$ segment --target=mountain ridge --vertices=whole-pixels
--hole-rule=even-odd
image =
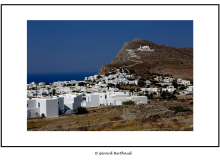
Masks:
[[[135,39],[129,42],[125,42],[123,46],[111,63],[105,65],[101,67],[99,74],[104,74],[115,71],[119,68],[124,68],[128,70],[135,70],[136,75],[143,77],[145,72],[149,72],[163,74],[171,74],[175,78],[182,78],[187,79],[193,81],[193,47],[187,48],[183,48],[173,47],[157,44],[153,42],[145,40],[135,38]],[[155,51],[145,51],[137,50],[141,46],[149,46],[149,48]]]

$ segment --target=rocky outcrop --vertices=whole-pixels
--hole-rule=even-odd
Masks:
[[[105,75],[105,74],[110,72],[111,71],[110,67],[103,65],[105,66],[102,66],[100,70],[99,75]]]
[[[189,115],[193,114],[192,111],[186,112],[182,112],[176,113],[173,111],[169,110],[166,108],[161,106],[160,108],[151,110],[153,109],[151,108],[153,107],[149,107],[145,105],[141,104],[139,104],[132,109],[124,108],[123,111],[123,116],[122,116],[124,120],[143,120],[143,119],[147,122],[151,120],[153,119],[151,118],[163,118],[167,117],[182,116]]]

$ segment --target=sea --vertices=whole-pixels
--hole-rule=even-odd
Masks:
[[[68,81],[73,80],[82,81],[87,77],[91,76],[96,75],[99,73],[97,72],[83,72],[79,73],[28,73],[27,76],[27,82],[28,84],[32,82],[38,83],[40,82],[51,83],[59,81]]]

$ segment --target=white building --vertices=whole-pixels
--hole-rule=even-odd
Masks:
[[[182,82],[182,78],[178,78],[177,81],[177,83],[181,83]]]
[[[27,118],[30,118],[41,117],[43,113],[45,116],[46,117],[51,117],[58,116],[59,114],[58,98],[37,98],[33,99],[28,99],[27,102]]]
[[[156,93],[160,92],[160,88],[140,88],[142,92],[146,92],[146,91],[150,93],[156,92]]]
[[[64,92],[69,93],[71,91],[70,88],[71,87],[56,87],[56,92],[59,93],[63,93]]]
[[[141,47],[141,46],[136,50],[143,51],[154,51],[152,48],[151,50],[149,46],[145,46]]]
[[[82,106],[87,107],[96,107],[100,105],[108,105],[109,103],[108,104],[109,99],[116,98],[129,97],[129,93],[127,92],[107,92],[105,93],[100,93],[86,94],[86,101],[82,102]]]
[[[39,81],[38,86],[43,87],[45,87],[45,83],[44,82],[40,82]]]
[[[108,101],[108,105],[121,105],[124,103],[122,102],[130,101],[130,100],[135,102],[135,104],[144,103],[142,104],[147,104],[147,96],[132,96],[130,97],[123,97],[111,98],[106,101]]]
[[[151,85],[151,82],[148,80],[146,80],[146,85]]]
[[[171,93],[172,93],[177,89],[173,87],[175,86],[167,86],[167,88],[162,88],[162,91],[167,91]]]
[[[65,94],[63,95],[58,96],[60,97],[64,97],[64,109],[65,111],[70,110],[72,111],[70,112],[76,111],[77,107],[80,107],[81,106],[82,98],[82,94]]]
[[[193,92],[193,86],[188,86],[186,90],[189,92]]]
[[[186,86],[190,85],[190,81],[186,80],[182,80],[182,81],[183,82],[179,83],[183,85]]]
[[[100,105],[99,100],[99,94],[86,94],[86,101],[83,101],[82,104],[83,107],[96,107]]]

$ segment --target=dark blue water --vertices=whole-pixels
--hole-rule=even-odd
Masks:
[[[50,83],[58,81],[67,81],[74,80],[81,81],[85,79],[85,77],[92,76],[99,73],[95,72],[88,72],[86,73],[31,73],[27,74],[27,83],[29,83],[33,82],[37,83],[41,82]]]

